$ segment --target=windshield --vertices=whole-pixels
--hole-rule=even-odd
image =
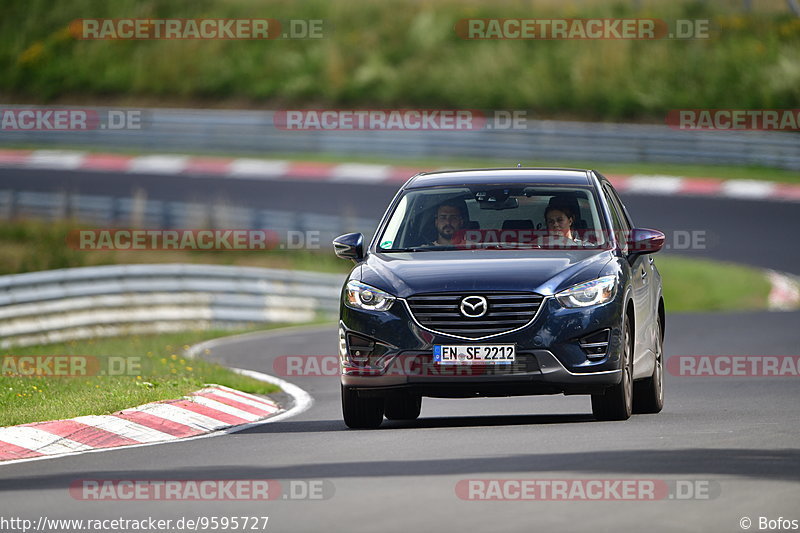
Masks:
[[[592,189],[588,187],[513,184],[509,185],[486,185],[455,187],[437,187],[409,190],[401,197],[389,219],[378,242],[378,250],[385,252],[476,249],[550,249],[605,247],[607,240],[603,237],[605,224],[597,208],[597,203]]]

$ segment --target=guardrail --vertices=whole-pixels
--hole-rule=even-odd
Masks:
[[[248,111],[180,109],[141,109],[141,129],[72,131],[0,131],[0,145],[31,144],[44,147],[86,146],[96,148],[167,152],[247,154],[325,153],[352,156],[384,156],[412,158],[458,157],[507,159],[510,163],[540,161],[587,161],[654,162],[767,166],[800,170],[800,137],[797,133],[729,131],[711,132],[674,130],[665,125],[641,125],[535,120],[526,120],[526,129],[484,129],[476,131],[288,131],[275,128],[273,111]],[[5,108],[31,109],[34,107],[1,105]],[[97,113],[106,113],[108,108],[94,107]]]
[[[216,203],[208,204],[150,199],[77,194],[62,192],[51,192],[0,190],[0,219],[33,218],[48,220],[58,220],[72,218],[100,227],[119,227],[125,225],[132,227],[166,229],[189,228],[261,230],[267,229],[286,239],[290,232],[315,232],[314,236],[320,245],[327,247],[336,236],[349,232],[370,230],[376,226],[377,220],[357,217],[242,207]],[[305,242],[299,242],[297,247],[304,246]]]
[[[103,336],[217,327],[221,328],[271,322],[307,322],[321,315],[332,316],[337,313],[339,295],[345,276],[339,275],[249,267],[183,264],[147,264],[85,267],[0,276],[0,348],[31,345]]]

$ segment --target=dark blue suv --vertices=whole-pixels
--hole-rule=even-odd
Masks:
[[[356,262],[342,291],[339,328],[342,405],[345,423],[352,428],[376,428],[384,420],[411,420],[419,417],[422,396],[454,398],[548,394],[591,394],[592,412],[600,420],[625,420],[633,413],[658,413],[663,407],[663,341],[665,316],[661,279],[651,254],[662,248],[665,236],[658,231],[636,228],[610,182],[594,170],[513,168],[420,173],[406,182],[392,201],[368,247],[360,233],[343,235],[333,242],[337,256]]]

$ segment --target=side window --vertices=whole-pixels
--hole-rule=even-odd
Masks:
[[[619,204],[612,190],[607,185],[603,185],[603,192],[611,214],[614,233],[623,251],[627,251],[627,237],[631,228],[630,228]]]
[[[622,221],[626,224],[628,231],[635,227],[629,215],[627,210],[621,200],[618,194],[612,185],[608,184],[606,186],[608,189],[611,196],[614,200],[617,206],[622,217]]]

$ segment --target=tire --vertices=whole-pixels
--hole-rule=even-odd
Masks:
[[[607,389],[604,394],[592,395],[591,400],[593,414],[597,420],[610,421],[616,421],[626,420],[631,417],[633,405],[633,368],[633,345],[629,318],[626,316],[623,328],[622,376],[619,384],[613,386]]]
[[[349,428],[358,429],[374,429],[379,427],[383,421],[384,403],[383,398],[360,398],[355,390],[342,386],[341,389],[343,418],[345,423]]]
[[[633,411],[636,414],[652,414],[659,413],[663,408],[664,395],[663,388],[663,341],[661,324],[658,322],[656,328],[656,344],[654,348],[656,359],[655,367],[652,376],[639,382],[634,383]]]
[[[385,403],[385,417],[390,420],[414,420],[418,418],[420,414],[422,400],[421,396],[408,394],[404,394],[400,396],[386,398]]]

